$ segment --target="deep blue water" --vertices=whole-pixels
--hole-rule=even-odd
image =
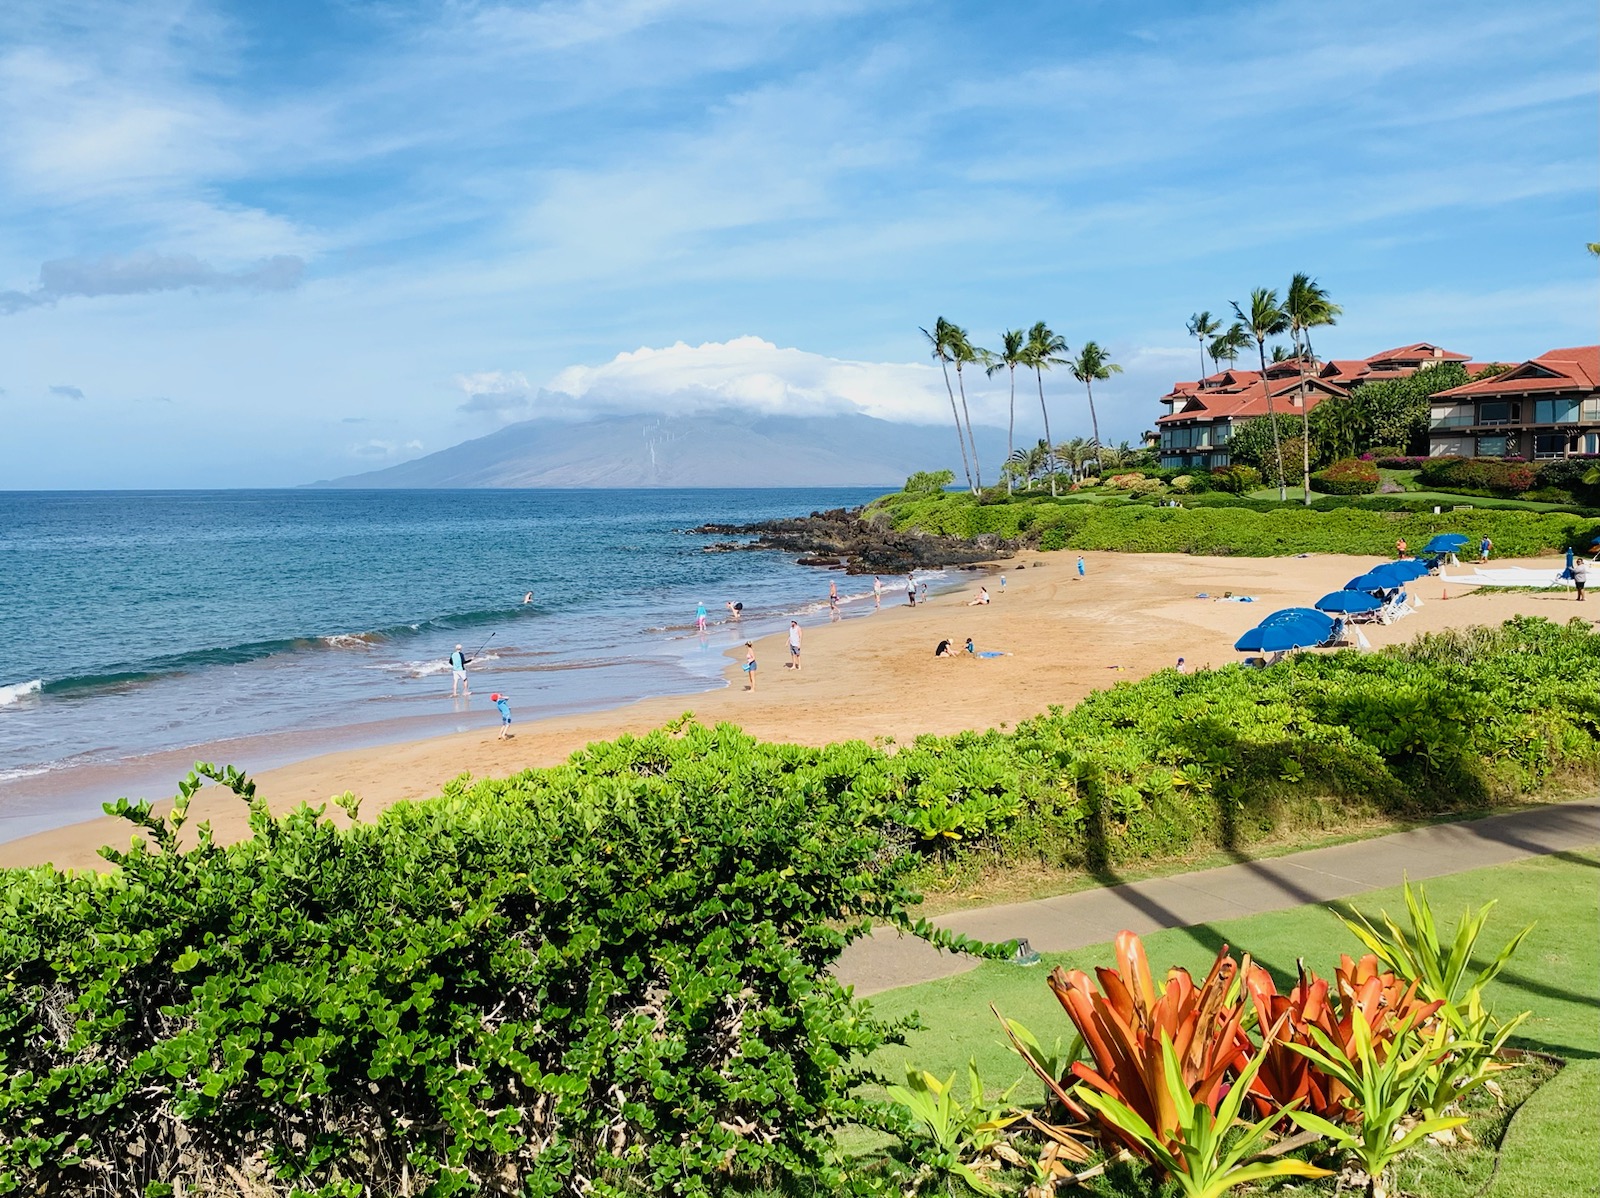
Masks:
[[[797,566],[780,553],[704,554],[708,539],[681,531],[707,521],[748,521],[864,502],[877,490],[645,490],[641,491],[250,491],[134,493],[0,493],[0,839],[97,813],[106,777],[133,778],[132,764],[164,752],[242,740],[276,761],[333,748],[494,724],[488,693],[508,693],[518,720],[721,686],[725,649],[752,633],[772,632],[790,618],[825,619],[828,580],[855,597],[871,590],[865,581]],[[458,641],[476,656],[471,703],[451,700],[445,658]],[[725,600],[742,600],[747,617],[738,633],[722,624]],[[694,633],[695,607],[703,600],[714,622],[709,636]]]

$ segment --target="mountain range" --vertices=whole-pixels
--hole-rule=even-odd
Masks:
[[[571,424],[536,419],[509,425],[493,433],[397,465],[312,484],[323,488],[568,488],[898,486],[913,471],[948,469],[964,479],[954,424],[929,426],[893,423],[858,414],[815,417],[785,417],[728,411],[685,415],[632,415]],[[1006,448],[999,429],[975,428],[986,483],[997,481]]]

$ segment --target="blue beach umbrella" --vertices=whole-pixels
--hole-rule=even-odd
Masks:
[[[1399,563],[1388,563],[1387,565],[1379,566],[1347,583],[1344,589],[1362,591],[1376,591],[1398,589],[1413,576],[1400,571],[1395,568]]]
[[[1262,624],[1242,635],[1235,645],[1236,650],[1244,652],[1278,652],[1318,646],[1327,639],[1328,632],[1305,621],[1286,621],[1278,624]]]
[[[1456,551],[1468,542],[1468,538],[1461,534],[1446,533],[1433,536],[1423,548],[1423,552],[1443,553]]]
[[[1298,607],[1277,610],[1258,622],[1260,626],[1273,625],[1287,622],[1302,621],[1314,628],[1332,629],[1333,619],[1315,608]]]
[[[1379,568],[1404,582],[1427,576],[1431,570],[1429,564],[1418,559],[1406,559],[1391,563]]]
[[[1371,595],[1353,590],[1341,590],[1330,593],[1317,602],[1315,606],[1324,612],[1334,612],[1347,614],[1377,611],[1382,605],[1380,601]]]

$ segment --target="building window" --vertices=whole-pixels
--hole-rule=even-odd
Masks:
[[[1220,423],[1215,426],[1214,443],[1219,446],[1227,444],[1230,439],[1231,433],[1231,423]]]
[[[1582,400],[1582,421],[1586,423],[1593,423],[1600,422],[1600,395]]]
[[[1477,423],[1481,425],[1499,425],[1520,422],[1520,403],[1516,401],[1492,401],[1480,403]]]
[[[1505,436],[1479,436],[1476,442],[1476,457],[1507,457],[1510,451],[1508,447],[1509,439]]]
[[[1534,455],[1536,459],[1544,459],[1557,458],[1565,456],[1567,445],[1567,433],[1539,433],[1534,436]]]
[[[1582,453],[1590,455],[1600,455],[1600,433],[1586,433],[1582,439]]]
[[[1473,438],[1460,436],[1448,436],[1446,437],[1434,437],[1430,442],[1429,450],[1430,456],[1449,456],[1470,457],[1474,455],[1475,443]]]
[[[1436,406],[1431,409],[1430,418],[1430,428],[1439,428],[1469,426],[1474,423],[1474,412],[1472,403],[1465,403],[1445,406]]]
[[[1534,409],[1534,422],[1538,424],[1572,423],[1577,421],[1580,404],[1578,399],[1535,400]]]

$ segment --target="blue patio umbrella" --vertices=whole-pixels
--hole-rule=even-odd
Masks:
[[[1270,614],[1259,622],[1260,626],[1297,621],[1304,621],[1311,626],[1331,630],[1333,619],[1324,613],[1313,608],[1297,607],[1293,608],[1281,609]]]
[[[1423,552],[1431,552],[1438,553],[1455,552],[1468,542],[1468,538],[1461,534],[1448,533],[1434,535],[1423,548]]]
[[[1379,568],[1404,582],[1413,580],[1428,575],[1430,568],[1429,564],[1418,559],[1407,559],[1391,563]]]
[[[1325,596],[1316,603],[1316,608],[1325,612],[1334,612],[1348,614],[1375,611],[1382,606],[1381,602],[1372,595],[1352,590],[1339,590]]]
[[[1321,645],[1328,638],[1327,630],[1317,627],[1305,620],[1262,624],[1242,635],[1235,645],[1236,650],[1246,652],[1279,652]]]
[[[1391,562],[1379,566],[1356,578],[1347,583],[1345,589],[1361,591],[1388,590],[1397,589],[1417,575],[1404,568],[1407,563],[1399,562]]]

